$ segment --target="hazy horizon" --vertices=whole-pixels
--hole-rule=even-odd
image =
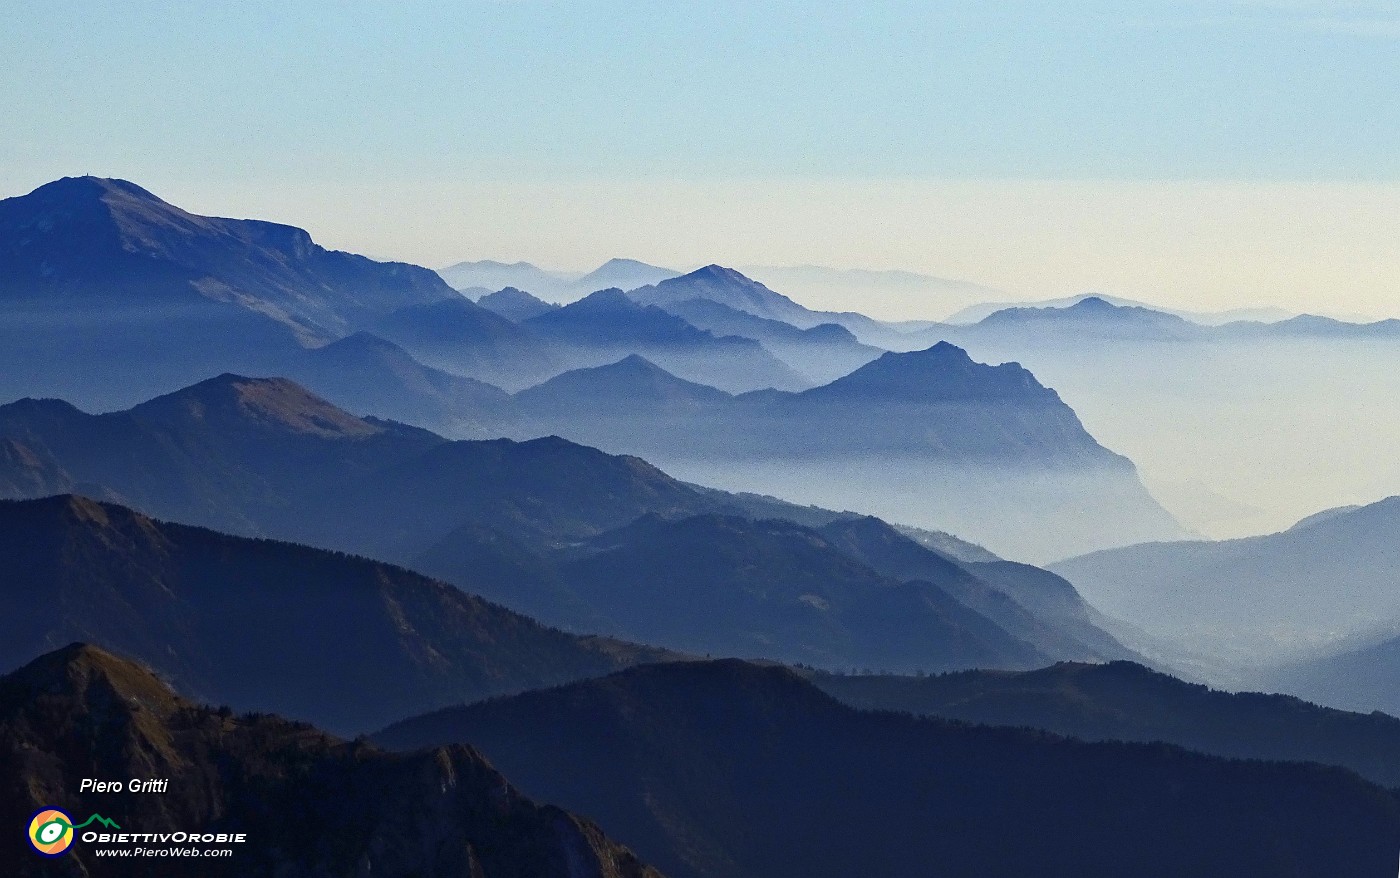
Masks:
[[[150,3],[118,6],[83,1],[11,9],[0,88],[10,122],[0,134],[0,194],[18,195],[59,176],[89,173],[129,179],[197,213],[276,220],[306,228],[326,246],[438,268],[464,260],[530,261],[544,267],[584,271],[616,255],[679,268],[706,263],[910,271],[995,288],[1016,299],[1044,299],[1094,291],[1196,311],[1274,305],[1296,311],[1388,317],[1400,274],[1400,156],[1393,148],[1400,78],[1392,56],[1400,31],[1400,6],[1388,0],[1163,0],[983,6],[954,3],[832,3],[424,2],[355,6],[255,2],[221,10]],[[844,301],[883,318],[938,318],[971,301],[910,295]]]

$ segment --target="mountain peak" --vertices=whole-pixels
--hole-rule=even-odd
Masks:
[[[506,286],[479,299],[476,305],[490,310],[506,318],[517,322],[555,310],[560,307],[513,286]]]
[[[9,675],[4,681],[6,688],[14,687],[27,694],[29,699],[58,697],[70,701],[85,712],[104,711],[114,698],[123,703],[165,714],[178,705],[178,699],[168,686],[147,668],[87,643],[75,642],[65,647],[43,655]]]
[[[722,280],[732,282],[738,282],[757,283],[734,269],[712,263],[681,276],[682,279],[703,280]]]
[[[596,291],[581,299],[563,307],[577,311],[604,308],[611,309],[621,308],[627,310],[634,310],[639,306],[619,288],[611,287],[606,289]]]
[[[698,298],[713,301],[756,316],[778,320],[804,326],[813,325],[813,312],[734,269],[711,263],[684,275],[663,280],[652,286],[632,290],[632,297],[641,303],[665,306]]]
[[[253,425],[322,438],[359,438],[382,433],[382,428],[354,416],[306,390],[298,384],[285,378],[252,378],[227,373],[144,403],[132,409],[131,414],[139,419],[189,419],[218,423],[224,426]]]
[[[127,180],[116,178],[107,178],[85,175],[83,176],[64,177],[42,185],[30,192],[29,196],[44,199],[62,199],[75,200],[117,196],[132,198],[156,204],[167,204],[163,200],[141,187]]]
[[[670,374],[656,364],[639,354],[631,354],[614,364],[617,369],[646,374],[664,373],[669,376]]]
[[[1039,383],[1031,373],[1015,362],[994,366],[976,362],[961,348],[943,340],[927,349],[909,352],[887,352],[872,362],[830,384],[805,392],[817,396],[843,395],[850,393],[864,394],[869,398],[900,399],[913,402],[941,402],[963,400],[1033,399],[1039,397],[1058,400],[1056,395]]]
[[[641,355],[632,354],[613,363],[566,372],[521,393],[519,397],[528,404],[550,399],[576,401],[580,404],[588,405],[601,399],[624,401],[630,405],[661,400],[701,402],[718,402],[728,399],[730,395],[719,389],[680,378]]]
[[[1069,310],[1085,311],[1108,312],[1123,310],[1118,306],[1097,295],[1091,295],[1083,298],[1073,305]]]
[[[639,288],[678,276],[678,272],[632,259],[614,258],[574,282],[574,287],[583,290],[594,290],[604,287],[617,287],[630,290]]]

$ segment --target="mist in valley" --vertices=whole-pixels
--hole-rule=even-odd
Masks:
[[[1400,492],[1400,458],[1387,451],[1400,446],[1400,373],[1393,367],[1400,355],[1400,340],[1296,339],[1198,342],[1124,342],[1087,339],[1076,345],[1008,346],[965,339],[972,356],[989,362],[1018,361],[1061,395],[1100,442],[1133,460],[1149,490],[1185,525],[1205,537],[1219,539],[1275,532],[1323,509],[1374,501]]]

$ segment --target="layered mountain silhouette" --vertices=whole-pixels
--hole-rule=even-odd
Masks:
[[[1178,314],[1107,297],[1085,296],[1066,305],[1001,309],[972,325],[933,327],[908,334],[911,347],[949,340],[983,362],[1017,361],[1059,392],[1098,439],[1135,461],[1152,491],[1191,532],[1219,539],[1279,531],[1308,512],[1355,497],[1374,498],[1400,492],[1400,477],[1393,466],[1356,464],[1372,457],[1374,448],[1391,446],[1400,434],[1400,423],[1388,414],[1396,391],[1388,376],[1400,339],[1395,322],[1354,323],[1306,315],[1281,320],[1274,314],[1204,326]]]
[[[147,514],[245,535],[292,540],[411,566],[548,622],[578,630],[619,632],[676,648],[813,662],[829,667],[871,666],[912,671],[980,666],[1024,667],[1057,659],[1112,659],[1134,655],[1089,622],[1072,588],[1040,570],[1047,582],[1003,582],[998,563],[952,562],[872,519],[858,528],[879,533],[879,545],[854,542],[839,523],[851,516],[685,485],[637,458],[617,457],[559,439],[450,442],[428,432],[389,422],[356,418],[286,381],[223,376],[123,412],[92,416],[58,401],[25,401],[0,408],[0,439],[11,451],[0,476],[16,498],[56,490],[80,492],[134,506]],[[685,587],[652,595],[650,583],[669,579],[676,567],[686,569]],[[786,516],[827,529],[821,533],[794,523],[758,520]],[[721,606],[745,627],[721,623]],[[672,600],[673,616],[656,610]]]
[[[224,371],[274,371],[303,351],[348,335],[396,308],[460,297],[432,271],[409,265],[379,262],[318,247],[302,229],[260,221],[194,216],[126,181],[86,177],[61,179],[24,196],[0,200],[0,393],[10,397],[34,392],[70,396],[107,408]]]
[[[1150,544],[1103,551],[1053,565],[1053,569],[1074,583],[1096,607],[1158,636],[1174,639],[1248,665],[1304,651],[1338,636],[1387,624],[1400,616],[1400,596],[1395,589],[1396,572],[1400,570],[1400,498],[1391,498],[1365,506],[1332,511],[1311,517],[1282,533],[1227,541]]]
[[[808,387],[811,383],[753,339],[736,336],[717,336],[661,309],[637,304],[619,289],[601,290],[559,309],[530,318],[524,325],[564,350],[571,363],[587,366],[603,365],[630,354],[641,354],[682,377],[734,392],[764,388],[797,389]]]
[[[1078,655],[1097,660],[1131,657],[1125,647],[1096,624],[1097,612],[1085,602],[1070,583],[1040,568],[999,559],[960,558],[946,540],[937,539],[927,546],[875,517],[839,518],[819,528],[837,549],[883,575],[904,582],[935,583],[949,595],[997,623],[1001,628],[1048,656]]]
[[[282,373],[330,400],[345,400],[349,408],[455,435],[491,435],[512,418],[509,394],[494,385],[424,365],[399,346],[369,332],[360,332],[307,352],[289,361]]]
[[[1207,338],[1212,330],[1176,315],[1140,306],[1114,304],[1102,297],[1087,296],[1065,307],[1017,307],[996,311],[956,335],[960,340],[979,339],[1015,340],[1019,337],[1035,337],[1041,344],[1053,337],[1083,342],[1091,339],[1125,341],[1187,341]],[[924,331],[946,337],[948,330],[940,328]]]
[[[924,677],[810,674],[809,679],[822,690],[853,707],[942,717],[971,723],[1041,729],[1083,740],[1165,742],[1201,752],[1232,758],[1324,763],[1348,768],[1378,784],[1394,789],[1400,782],[1400,719],[1378,713],[1362,714],[1324,708],[1292,697],[1245,692],[1229,693],[1178,680],[1135,663],[1122,661],[1102,664],[1065,663],[1027,672],[969,671]]]
[[[677,876],[1013,875],[1176,876],[1386,874],[1394,865],[1400,806],[1392,794],[1343,769],[1306,764],[1225,760],[1163,745],[1084,743],[1026,730],[997,729],[846,708],[788,670],[727,661],[638,667],[604,679],[439,712],[396,724],[375,737],[394,749],[470,740],[528,792],[586,814],[648,861]]]
[[[1017,309],[1069,308],[1088,298],[1097,298],[1115,306],[1147,309],[1184,318],[1202,326],[1213,326],[1248,321],[1264,323],[1275,322],[1296,316],[1293,312],[1270,306],[1234,309],[1216,312],[1204,312],[1165,308],[1154,304],[1096,293],[1084,293],[1071,297],[1031,302],[984,302],[962,308],[948,317],[945,322],[954,325],[967,325],[975,323],[996,312]]]
[[[639,302],[665,308],[678,307],[697,299],[716,303],[757,317],[784,322],[800,329],[808,329],[825,324],[837,324],[852,332],[861,343],[889,348],[910,348],[901,329],[854,312],[832,312],[811,310],[733,269],[711,264],[686,274],[628,291],[628,295]]]
[[[413,423],[462,438],[568,436],[616,451],[646,454],[694,479],[843,507],[857,484],[875,501],[863,510],[939,530],[953,529],[1019,558],[1041,559],[1126,542],[1179,535],[1121,462],[1097,453],[1087,436],[1070,435],[1062,404],[1024,412],[1029,396],[986,423],[987,408],[952,410],[940,378],[977,379],[940,348],[892,361],[855,337],[868,330],[904,334],[860,316],[811,311],[730,269],[711,266],[623,294],[618,289],[599,291],[564,308],[548,309],[519,292],[509,317],[467,300],[426,269],[326,251],[301,230],[266,223],[195,216],[125,182],[84,178],[60,181],[4,203],[0,213],[0,266],[7,270],[0,295],[0,398],[55,397],[97,410],[115,410],[220,373],[290,376],[347,410]],[[572,370],[603,367],[637,355],[684,380],[746,395],[737,405],[683,418],[672,411],[631,431],[600,400],[617,397],[639,375],[599,373],[577,387],[620,376],[620,391],[604,388],[598,404],[543,405],[544,392],[517,405],[494,389],[517,392]],[[1115,507],[1102,521],[1074,523],[1074,533],[1040,533],[1030,524],[1051,501],[1087,509]],[[893,418],[872,411],[884,403],[854,400],[881,371],[907,382],[906,409]],[[960,470],[934,492],[910,483],[930,457]],[[1089,463],[1046,474],[1044,464],[1065,450]],[[818,456],[833,479],[798,476]],[[616,261],[592,279],[646,268]],[[651,300],[686,313],[715,332],[645,302]],[[827,380],[809,396],[774,393],[803,390]],[[1002,507],[982,513],[987,498],[999,497]],[[1029,478],[1006,469],[1030,466]]]
[[[613,258],[587,274],[542,269],[528,262],[504,263],[489,260],[461,262],[439,271],[443,278],[456,289],[464,291],[483,289],[490,291],[513,287],[554,302],[574,301],[596,291],[612,288],[632,289],[653,284],[677,276],[679,272],[631,259]]]
[[[235,715],[230,709],[199,706],[176,695],[146,667],[89,645],[74,644],[46,654],[0,680],[0,816],[9,826],[24,826],[38,809],[59,808],[78,822],[95,812],[116,823],[113,833],[243,833],[230,858],[202,859],[194,871],[202,875],[277,875],[289,878],[357,874],[405,877],[426,875],[660,878],[658,873],[582,817],[524,798],[472,747],[454,745],[399,755],[335,738],[312,727],[264,714]],[[99,845],[78,840],[60,859],[39,856],[18,831],[0,839],[0,859],[12,877],[132,875],[130,859],[114,864],[94,852]],[[163,778],[170,782],[164,794],[79,793],[81,779]],[[189,859],[147,858],[138,871],[153,876],[192,874]]]
[[[505,287],[477,300],[477,304],[513,321],[520,322],[558,309],[558,305],[544,301],[526,292],[513,287]]]
[[[662,305],[663,309],[684,319],[692,325],[719,335],[730,335],[753,339],[808,377],[814,383],[826,383],[850,372],[879,356],[883,351],[878,348],[860,343],[850,331],[836,323],[820,324],[807,329],[800,329],[789,323],[757,316],[710,299],[693,299]]]
[[[692,480],[736,490],[753,490],[824,506],[845,506],[859,496],[864,510],[886,518],[957,533],[1005,554],[1033,560],[1066,556],[1079,549],[1186,535],[1143,488],[1130,461],[1100,446],[1058,395],[1017,364],[983,365],[952,344],[942,343],[921,352],[889,353],[826,385],[795,393],[764,391],[725,398],[699,386],[662,377],[656,364],[634,360],[562,376],[519,394],[517,436],[554,432],[616,452],[639,454]],[[587,399],[607,400],[608,405],[588,406]]]
[[[691,651],[809,663],[827,667],[871,666],[909,670],[955,667],[1028,667],[1043,663],[1046,655],[954,596],[939,583],[956,582],[959,588],[972,577],[952,565],[935,578],[906,580],[882,576],[812,531],[794,524],[713,515],[670,521],[651,516],[592,540],[584,557],[561,564],[560,581],[597,615],[589,628]],[[1067,638],[1061,650],[1078,653],[1083,647]]]
[[[631,259],[621,258],[612,258],[598,268],[578,279],[573,285],[576,290],[591,292],[611,288],[618,288],[628,290],[650,285],[678,276],[680,272]]]
[[[430,366],[491,383],[513,390],[542,380],[565,368],[565,362],[544,339],[518,325],[515,321],[459,296],[439,301],[405,306],[375,321],[373,331],[401,345],[418,359]]]
[[[57,644],[83,639],[143,660],[186,694],[243,709],[273,710],[344,732],[369,730],[397,717],[432,707],[581,678],[663,655],[659,651],[596,638],[580,638],[551,629],[447,585],[401,569],[353,557],[282,543],[249,540],[154,520],[122,507],[70,495],[23,502],[0,502],[0,569],[7,571],[0,588],[7,633],[0,651],[0,668],[10,669]]]
[[[1400,669],[1400,636],[1395,635],[1395,626],[1392,622],[1379,632],[1368,632],[1332,645],[1319,656],[1284,663],[1279,666],[1256,670],[1246,678],[1252,686],[1266,690],[1288,692],[1313,701],[1346,710],[1365,711],[1383,711],[1392,715],[1400,715],[1400,686],[1397,682],[1397,673]]]

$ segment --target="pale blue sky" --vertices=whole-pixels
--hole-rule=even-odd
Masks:
[[[1218,0],[1125,2],[703,2],[592,0],[493,2],[46,2],[10,4],[0,25],[0,194],[17,194],[58,175],[87,172],[124,176],[199,210],[266,215],[309,227],[331,243],[438,264],[460,258],[525,258],[571,268],[616,254],[675,261],[813,262],[796,234],[748,240],[723,253],[724,213],[713,208],[715,227],[689,230],[711,253],[659,246],[630,226],[655,219],[657,197],[727,198],[746,181],[815,192],[901,181],[1083,184],[1083,202],[1048,206],[1030,193],[1004,207],[1031,216],[1092,216],[1104,187],[1213,183],[1272,193],[1278,184],[1365,191],[1366,211],[1335,205],[1336,231],[1393,219],[1393,203],[1378,196],[1400,180],[1400,3]],[[1078,284],[1161,287],[1158,298],[1217,295],[1177,284],[1169,271],[1133,280],[1068,276],[1053,266],[998,270],[993,248],[984,262],[951,259],[917,235],[918,210],[882,218],[877,200],[865,224],[886,225],[908,247],[867,254],[833,228],[815,250],[844,264],[921,269],[1050,292]],[[1179,245],[1141,240],[1114,244],[1113,265]],[[614,206],[583,235],[569,235],[590,197]],[[1351,283],[1400,278],[1400,267],[1369,264]],[[990,226],[978,233],[994,242],[1007,231]],[[813,194],[808,210],[834,209]],[[1272,287],[1235,298],[1266,299]],[[950,207],[931,200],[928,217]]]

